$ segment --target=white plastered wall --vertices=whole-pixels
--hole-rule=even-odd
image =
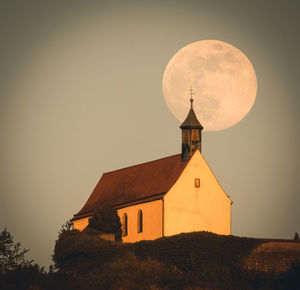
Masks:
[[[131,206],[126,207],[118,210],[118,212],[121,222],[123,222],[123,214],[126,213],[128,218],[128,235],[122,237],[123,242],[135,242],[141,240],[152,240],[158,238],[162,236],[162,206],[163,200],[155,200],[157,201],[152,201]],[[143,232],[139,233],[138,234],[137,221],[138,212],[141,208],[143,215]]]
[[[204,231],[208,231],[220,234],[229,235],[231,231],[231,200],[224,192],[199,150],[197,150],[190,160],[177,181],[164,197],[164,216],[165,224],[164,231],[165,237],[183,232]],[[200,187],[196,189],[195,184],[195,178],[200,178]]]
[[[90,217],[85,217],[87,218],[83,218],[78,220],[73,221],[73,228],[77,230],[81,231],[88,225],[88,221]]]
[[[157,200],[155,201],[150,201],[148,202],[130,206],[117,210],[121,223],[123,222],[123,214],[126,213],[128,220],[128,235],[121,238],[125,242],[135,242],[141,240],[152,240],[158,238],[162,236],[162,200]],[[88,225],[88,221],[90,217],[86,217],[78,220],[73,221],[73,228],[82,231]],[[138,233],[137,220],[138,222],[138,211],[142,209],[143,217],[143,231],[140,233]]]

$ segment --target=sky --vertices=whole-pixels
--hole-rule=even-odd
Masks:
[[[256,102],[246,117],[236,125],[223,131],[203,132],[202,153],[225,191],[232,198],[232,234],[239,236],[273,238],[293,238],[295,232],[300,232],[299,151],[299,82],[300,20],[298,16],[299,1],[238,0],[218,1],[167,0],[163,1],[77,1],[23,1],[5,0],[1,2],[0,19],[0,231],[5,227],[26,248],[30,249],[30,257],[43,266],[50,265],[57,234],[62,225],[81,209],[98,181],[102,173],[180,153],[181,149],[180,123],[169,111],[162,95],[162,78],[167,63],[178,50],[193,42],[206,39],[217,39],[234,45],[246,54],[256,71],[258,86]]]

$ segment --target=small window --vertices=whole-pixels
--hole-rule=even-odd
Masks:
[[[192,132],[192,140],[195,141],[200,141],[200,137],[199,130],[197,129],[193,129]]]
[[[122,223],[122,236],[127,236],[128,234],[128,218],[126,213],[123,214]]]
[[[189,139],[190,135],[189,137],[189,131],[187,130],[183,130],[182,133],[182,139],[183,143],[188,143],[190,138]]]
[[[141,208],[138,212],[137,219],[137,232],[139,233],[143,232],[143,214]]]
[[[195,180],[195,187],[198,188],[200,187],[200,180],[201,179],[197,178]]]

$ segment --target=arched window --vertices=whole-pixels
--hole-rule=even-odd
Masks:
[[[143,214],[141,208],[138,212],[137,219],[137,232],[139,233],[143,232]]]
[[[128,234],[128,218],[126,213],[123,214],[122,223],[122,236],[127,236]]]

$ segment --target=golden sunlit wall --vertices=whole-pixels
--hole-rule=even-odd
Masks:
[[[73,228],[77,230],[82,231],[88,224],[89,218],[91,217],[85,217],[87,218],[83,218],[78,220],[73,221]]]
[[[127,220],[128,224],[127,229],[127,236],[123,235],[122,240],[125,242],[135,242],[141,240],[152,240],[158,238],[162,236],[162,212],[163,214],[162,205],[163,204],[162,200],[153,201],[131,206],[117,210],[122,222],[124,221],[123,216],[125,213],[127,216]],[[142,217],[143,223],[141,232],[139,231],[138,222],[138,214],[140,209],[142,212]]]
[[[135,242],[141,240],[152,240],[158,238],[162,236],[162,219],[162,200],[153,201],[126,207],[118,210],[118,214],[120,218],[122,225],[122,230],[123,234],[122,239],[125,242]],[[88,219],[91,217],[87,217],[77,220],[73,221],[74,229],[81,231],[88,225]],[[125,224],[124,226],[125,219],[124,218],[124,214],[128,215],[127,216],[127,233],[128,234],[124,235]],[[140,214],[142,212],[142,219],[139,220]],[[140,220],[143,224],[138,224]],[[107,238],[104,235],[103,238]]]
[[[226,195],[200,152],[197,150],[187,165],[180,177],[164,198],[164,225],[165,235],[168,236],[183,232],[202,231],[208,231],[220,234],[229,235],[231,232],[231,199]]]

